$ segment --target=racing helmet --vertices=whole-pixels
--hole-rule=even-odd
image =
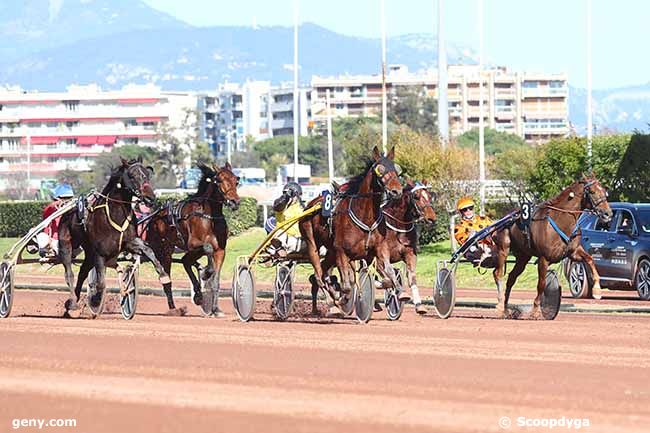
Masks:
[[[60,184],[56,187],[52,193],[52,197],[55,199],[64,199],[71,198],[74,196],[74,192],[70,184],[64,183],[65,184]]]
[[[456,206],[456,210],[460,212],[463,209],[474,206],[474,202],[472,198],[468,196],[465,196],[460,198],[457,202]]]
[[[283,193],[288,195],[292,197],[300,197],[302,194],[302,190],[301,186],[297,183],[292,181],[293,182],[289,182],[284,186],[283,191]]]

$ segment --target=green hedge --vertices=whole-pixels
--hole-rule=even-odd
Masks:
[[[11,202],[0,202],[0,237],[22,237],[33,227],[42,222],[42,212],[44,208],[49,202],[45,201],[28,201],[22,202],[15,201]],[[254,198],[242,197],[238,211],[232,212],[225,207],[224,211],[228,224],[230,235],[235,236],[248,229],[255,226],[257,221],[257,203]],[[167,200],[172,197],[166,196]]]
[[[49,202],[45,201],[13,201],[11,202],[0,202],[0,237],[22,237],[34,226],[38,224],[42,219],[42,212],[44,208]]]

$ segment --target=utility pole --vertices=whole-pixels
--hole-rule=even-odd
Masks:
[[[592,96],[592,0],[587,0],[587,160],[589,171],[592,171],[592,152],[593,130]]]
[[[327,130],[328,152],[328,169],[329,179],[330,185],[334,178],[333,153],[332,125],[331,109],[330,98],[330,89],[326,89],[327,121]]]
[[[385,0],[381,0],[381,37],[382,81],[382,139],[383,155],[387,154],[387,99],[386,80],[386,34],[385,11]]]
[[[485,157],[484,134],[484,96],[483,75],[484,49],[483,8],[483,0],[478,0],[478,12],[479,46],[479,130],[479,170],[480,192],[480,211],[483,216],[485,212]]]
[[[294,20],[294,52],[293,75],[294,84],[293,91],[293,126],[294,148],[294,181],[298,183],[298,140],[299,126],[298,117],[299,113],[298,106],[299,102],[298,89],[298,0],[294,0],[293,4]]]

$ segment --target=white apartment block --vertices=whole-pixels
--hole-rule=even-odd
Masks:
[[[229,145],[232,152],[246,150],[246,141],[248,137],[258,141],[280,135],[293,135],[293,88],[287,85],[273,86],[268,81],[250,81],[240,85],[231,83],[222,84],[217,91],[199,94],[197,104],[199,116],[201,136],[211,147],[216,155],[221,156],[225,155]],[[309,122],[311,115],[311,89],[299,88],[299,133],[304,136],[308,134]]]
[[[543,143],[552,138],[564,136],[569,133],[567,78],[565,74],[522,73],[510,72],[503,68],[485,70],[479,75],[478,66],[449,66],[448,71],[448,94],[450,133],[454,137],[479,126],[480,92],[479,83],[483,82],[484,123],[486,127],[519,135],[529,143]],[[316,125],[322,128],[327,117],[326,90],[330,89],[330,107],[333,117],[381,115],[381,76],[377,75],[361,76],[344,76],[329,78],[314,76],[312,80],[312,118]],[[387,75],[387,91],[390,95],[398,86],[410,86],[419,87],[429,95],[437,98],[437,71],[429,71],[419,74],[410,73],[404,66],[392,65]]]
[[[55,179],[58,172],[66,169],[91,171],[94,158],[116,146],[131,144],[143,146],[161,146],[157,134],[157,128],[160,123],[181,116],[175,112],[185,106],[196,108],[196,98],[188,94],[164,94],[155,86],[129,86],[117,91],[103,91],[95,85],[85,86],[71,86],[64,92],[26,92],[16,88],[0,89],[0,190],[7,188],[9,178],[19,173],[29,173],[30,189],[38,189],[42,179]]]

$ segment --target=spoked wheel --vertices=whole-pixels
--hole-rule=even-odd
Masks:
[[[233,291],[232,295],[234,307],[240,320],[244,322],[251,320],[254,314],[256,299],[254,283],[254,277],[248,265],[240,265],[236,269],[232,284]]]
[[[434,308],[438,316],[442,319],[448,318],[452,313],[455,303],[455,276],[453,270],[443,267],[438,272],[433,294]]]
[[[637,272],[635,278],[635,286],[639,295],[640,299],[647,301],[650,300],[650,262],[646,259],[642,259],[639,263],[637,268]]]
[[[371,319],[374,307],[375,293],[374,280],[367,267],[364,267],[358,272],[356,292],[354,298],[354,308],[357,319],[362,323],[366,323]]]
[[[293,285],[293,270],[294,268],[292,264],[287,265],[279,264],[276,269],[276,276],[274,284],[274,292],[273,305],[275,315],[281,320],[286,320],[291,313],[292,310],[294,297],[292,283]]]
[[[573,298],[591,298],[591,291],[592,281],[589,268],[582,262],[577,262],[571,261],[568,267],[567,276],[570,291]]]
[[[87,280],[87,305],[93,317],[97,317],[102,314],[104,306],[105,298],[105,290],[101,293],[97,293],[97,274],[95,268],[92,268],[88,275]]]
[[[10,315],[13,303],[14,287],[14,268],[10,262],[2,262],[0,265],[0,318],[6,318]]]
[[[207,281],[202,278],[203,270],[202,266],[198,262],[195,266],[197,270],[200,291],[201,291],[200,295],[195,294],[192,286],[193,302],[201,308],[201,311],[204,316],[209,317],[216,313],[218,309],[218,303],[219,289],[214,287],[210,282],[212,278]]]
[[[384,302],[386,309],[388,319],[392,321],[397,320],[400,318],[403,311],[403,307],[404,303],[399,300],[399,296],[403,290],[402,273],[400,269],[396,268],[395,269],[397,283],[397,287],[386,290],[384,290]]]
[[[561,288],[557,274],[554,270],[548,270],[546,277],[546,285],[542,296],[541,303],[542,316],[547,320],[554,320],[558,313],[559,313],[561,301]]]
[[[130,321],[134,316],[136,311],[138,295],[138,286],[139,264],[137,262],[127,266],[123,274],[122,281],[122,285],[123,285],[121,301],[120,305],[123,318]]]

